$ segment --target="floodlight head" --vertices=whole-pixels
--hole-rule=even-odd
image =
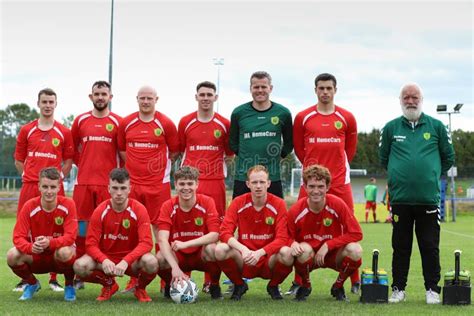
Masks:
[[[454,111],[459,112],[463,105],[464,104],[459,103],[455,105],[454,110]]]
[[[437,112],[446,112],[447,110],[447,105],[437,105]]]

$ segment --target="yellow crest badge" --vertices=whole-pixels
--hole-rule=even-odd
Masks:
[[[202,217],[198,217],[194,219],[195,225],[200,226],[201,226],[205,223],[204,222]]]
[[[331,225],[333,220],[330,218],[324,218],[323,221],[324,226],[329,227]]]
[[[335,128],[339,130],[340,129],[343,127],[343,123],[340,121],[335,121],[334,124]]]
[[[273,116],[275,117],[271,117],[271,122],[273,125],[277,125],[279,122],[279,117],[277,116]]]
[[[428,132],[427,132],[423,134],[423,136],[425,140],[429,140],[431,138],[431,134]]]
[[[215,130],[214,131],[214,136],[215,138],[219,138],[223,135],[222,134],[221,130],[217,129]]]
[[[63,225],[64,221],[64,218],[59,216],[57,217],[55,217],[54,222],[55,220],[55,224],[59,226],[62,225]]]
[[[110,124],[106,124],[105,129],[106,127],[106,130],[110,132],[113,131],[114,127],[114,125],[109,123]]]
[[[122,226],[126,229],[130,228],[130,220],[128,219],[123,219],[122,222]]]
[[[54,147],[58,147],[60,144],[60,140],[57,138],[53,138],[52,140],[52,144]]]
[[[161,136],[163,132],[162,129],[158,128],[157,127],[154,131],[155,136],[159,137],[160,136]]]
[[[393,217],[393,221],[396,222],[400,221],[399,220],[399,216],[398,215],[394,215]]]
[[[272,217],[266,217],[265,219],[265,223],[268,225],[273,225],[275,221],[276,220]]]

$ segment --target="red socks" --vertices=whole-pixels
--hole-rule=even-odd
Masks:
[[[205,273],[205,283],[209,282],[210,284],[215,285],[219,285],[219,282],[221,273],[221,269],[217,262],[213,262],[209,261],[210,262],[206,262],[206,267],[207,271]]]
[[[171,268],[167,268],[169,269],[159,269],[159,270],[157,274],[160,276],[161,280],[161,287],[164,288],[166,284],[170,285],[171,283],[172,276],[171,272]]]
[[[28,264],[24,263],[24,264],[18,266],[12,267],[10,267],[14,273],[29,284],[32,285],[36,284],[37,280],[33,274],[32,273]]]
[[[93,270],[91,274],[85,278],[81,278],[84,282],[95,283],[102,284],[100,285],[106,286],[110,286],[115,282],[114,278],[106,275],[103,271],[97,270]]]
[[[344,282],[348,277],[353,275],[357,271],[361,264],[361,259],[355,261],[350,258],[351,257],[345,256],[342,261],[341,266],[338,270],[339,271],[339,275],[334,285],[334,286],[338,288],[342,287]]]
[[[297,260],[296,259],[294,264],[296,273],[300,278],[301,282],[302,283],[298,283],[302,286],[305,287],[310,287],[310,273],[313,269],[314,264],[313,263],[314,258],[309,258],[308,260],[302,263],[301,263]]]
[[[291,272],[292,270],[292,266],[287,266],[277,260],[274,267],[272,271],[272,277],[268,285],[271,286],[277,286],[282,283]]]
[[[144,289],[145,289],[148,284],[152,282],[156,276],[156,273],[148,273],[142,269],[141,269],[138,274],[138,281],[137,288]]]
[[[73,269],[73,265],[76,259],[76,256],[72,256],[72,258],[65,262],[62,262],[58,260],[56,260],[56,265],[58,266],[59,272],[63,273],[65,278],[65,285],[68,286],[72,286],[73,284],[74,276],[75,274]]]
[[[221,269],[232,282],[236,285],[243,285],[244,283],[243,279],[242,278],[242,273],[239,268],[236,262],[231,258],[221,261],[217,261],[218,264]]]

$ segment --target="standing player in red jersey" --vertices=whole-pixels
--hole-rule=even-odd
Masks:
[[[212,82],[204,81],[197,85],[195,98],[198,103],[198,110],[183,117],[180,121],[178,127],[178,133],[180,144],[180,151],[184,153],[182,161],[182,166],[191,166],[196,167],[199,171],[199,185],[197,189],[197,193],[206,195],[214,199],[220,222],[224,217],[226,206],[226,191],[224,178],[228,175],[225,161],[225,157],[232,157],[233,153],[229,147],[229,131],[230,121],[219,114],[214,112],[213,106],[218,97],[216,94],[216,87]],[[210,276],[206,273],[203,291],[208,293],[211,283]]]
[[[14,157],[16,169],[22,176],[22,187],[20,193],[18,204],[17,215],[25,203],[25,202],[40,195],[38,187],[38,174],[43,168],[50,167],[54,167],[62,171],[61,178],[63,178],[69,174],[72,164],[72,159],[74,154],[73,143],[70,130],[58,122],[54,118],[54,112],[57,105],[57,94],[51,89],[47,88],[41,90],[38,94],[38,100],[37,105],[40,111],[40,118],[25,125],[21,128],[17,139]],[[63,289],[56,280],[56,274],[52,273],[49,284],[52,291],[63,291]],[[25,279],[15,286],[14,291],[22,291],[26,285]],[[64,196],[64,189],[60,180],[60,186],[59,195]]]
[[[291,247],[283,247],[280,253],[285,263],[294,263],[296,271],[303,281],[296,294],[295,300],[304,301],[311,291],[309,276],[311,270],[319,268],[330,268],[339,272],[339,276],[331,288],[331,295],[340,301],[347,301],[342,283],[361,266],[362,249],[358,242],[362,239],[362,231],[352,211],[343,200],[334,195],[327,194],[330,187],[331,177],[328,169],[319,165],[307,166],[303,174],[304,187],[308,196],[298,200],[290,209],[288,215],[288,229],[292,242]]]
[[[31,199],[24,204],[17,217],[17,221],[13,233],[13,241],[14,247],[7,252],[7,262],[14,273],[27,283],[22,295],[19,300],[30,300],[41,287],[39,282],[32,273],[43,273],[52,272],[64,274],[66,282],[64,297],[66,301],[75,301],[76,296],[73,284],[74,272],[72,268],[75,258],[75,248],[74,243],[77,232],[77,221],[75,204],[71,199],[58,195],[61,185],[61,174],[55,167],[50,167],[41,170],[39,174],[39,186],[40,196]]]
[[[318,164],[328,168],[332,176],[332,184],[328,192],[344,200],[351,210],[354,210],[353,196],[350,181],[350,168],[349,164],[355,156],[357,144],[357,125],[354,116],[348,111],[334,104],[334,97],[337,91],[337,80],[332,74],[324,73],[315,77],[315,92],[318,99],[318,103],[298,113],[295,118],[293,133],[293,142],[296,155],[303,165],[303,172],[310,165]],[[360,278],[357,270],[351,277],[351,292],[358,293],[360,286]],[[299,198],[307,196],[303,186],[300,190]]]
[[[109,110],[109,103],[113,97],[110,84],[105,81],[97,81],[92,86],[92,93],[88,95],[93,105],[93,109],[76,117],[71,130],[74,142],[75,156],[75,162],[78,167],[77,181],[74,188],[73,196],[78,212],[79,231],[76,241],[78,257],[85,253],[85,239],[87,228],[87,224],[95,208],[103,201],[111,197],[108,191],[109,175],[111,170],[120,166],[120,161],[117,144],[118,129],[122,118]],[[84,287],[83,282],[76,278],[75,283],[76,290]]]
[[[86,254],[74,262],[74,271],[86,282],[98,283],[103,286],[101,293],[97,298],[98,302],[108,300],[118,291],[119,287],[114,278],[116,276],[130,275],[136,277],[138,281],[134,293],[135,297],[141,302],[150,302],[151,300],[144,288],[155,278],[158,267],[157,259],[151,252],[153,244],[148,213],[145,207],[136,200],[129,198],[130,190],[130,178],[128,172],[124,169],[117,168],[110,171],[109,184],[109,192],[112,198],[101,203],[94,211],[90,219],[86,240]]]
[[[199,171],[194,167],[184,166],[175,172],[174,177],[177,196],[165,202],[162,206],[157,224],[159,229],[158,238],[160,250],[157,254],[158,261],[160,268],[159,274],[166,283],[166,297],[171,283],[180,282],[189,278],[184,272],[190,272],[194,270],[204,271],[210,274],[211,283],[209,291],[213,300],[222,298],[221,290],[219,285],[220,269],[216,262],[214,254],[216,243],[219,237],[219,229],[220,223],[213,199],[205,195],[197,194],[198,186]]]
[[[275,300],[282,299],[279,289],[279,284],[284,281],[292,269],[291,264],[284,264],[279,253],[280,249],[288,243],[287,220],[287,212],[284,200],[267,192],[270,185],[269,174],[265,166],[257,165],[247,171],[247,185],[250,191],[234,199],[228,209],[221,227],[220,234],[221,243],[216,246],[215,256],[222,270],[235,285],[230,299],[239,301],[248,288],[242,277],[250,278],[259,277],[270,280],[267,286],[267,293]],[[238,229],[238,238],[234,237],[235,229]]]
[[[179,154],[179,143],[176,126],[168,117],[155,109],[158,98],[155,88],[145,86],[139,89],[137,96],[139,111],[125,117],[119,129],[118,142],[121,157],[125,162],[125,167],[130,173],[132,187],[130,196],[144,204],[149,213],[151,222],[156,223],[162,204],[171,197],[170,176],[172,163]],[[136,280],[132,278],[125,290],[130,292],[136,286]],[[153,231],[156,239],[158,235],[158,228],[153,224]]]

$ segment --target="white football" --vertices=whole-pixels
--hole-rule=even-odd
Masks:
[[[170,289],[170,295],[173,301],[178,304],[187,304],[195,302],[197,299],[199,290],[196,284],[192,279],[188,279],[187,281],[183,281],[175,286],[173,284]]]

